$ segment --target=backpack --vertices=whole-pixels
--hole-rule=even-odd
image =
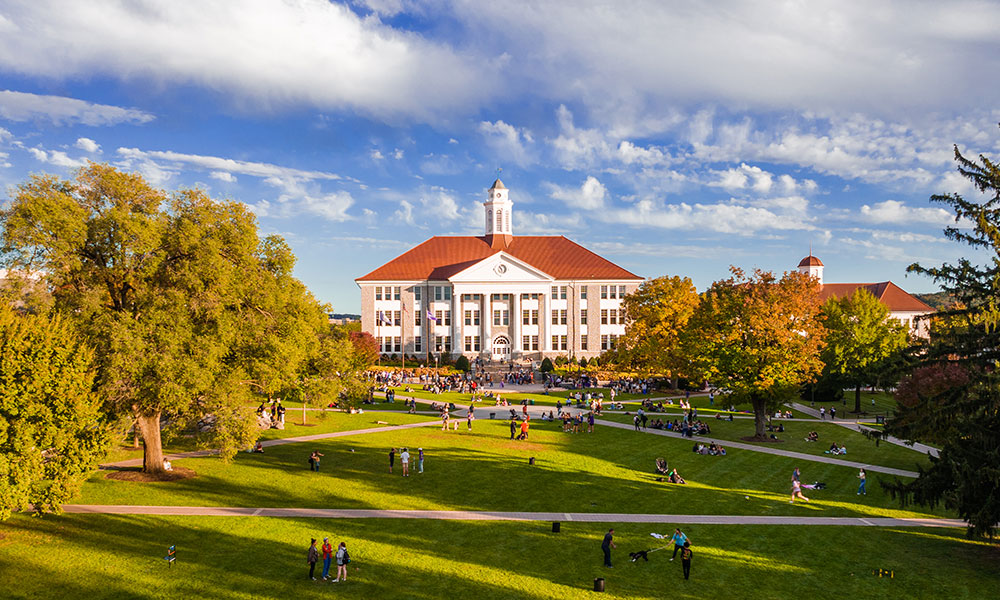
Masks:
[[[343,555],[343,564],[349,564],[351,561],[350,555],[345,548]]]

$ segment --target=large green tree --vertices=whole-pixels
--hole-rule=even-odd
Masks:
[[[675,388],[678,376],[686,375],[690,363],[681,343],[685,329],[699,301],[698,293],[690,278],[675,276],[664,276],[643,282],[636,291],[626,297],[622,304],[626,319],[626,329],[624,337],[619,339],[616,348],[619,359],[642,372],[663,374],[670,378]]]
[[[831,297],[822,306],[821,318],[827,332],[825,340],[826,344],[821,356],[825,366],[826,374],[855,388],[855,413],[861,413],[861,386],[874,382],[889,365],[892,358],[899,355],[907,345],[907,331],[899,321],[890,318],[888,308],[864,288],[858,288],[854,294],[839,298]]]
[[[982,195],[972,201],[958,194],[934,195],[930,200],[951,206],[957,224],[944,230],[947,238],[969,245],[985,263],[979,264],[969,257],[936,267],[910,266],[910,271],[930,276],[957,302],[937,315],[928,346],[920,348],[918,366],[912,378],[926,383],[919,386],[908,385],[895,417],[887,424],[886,433],[905,439],[940,443],[940,453],[915,481],[890,483],[887,488],[904,502],[932,506],[943,503],[967,521],[971,536],[994,536],[1000,518],[1000,344],[1000,165],[981,154],[977,162],[964,157],[956,146],[955,155],[959,171]]]
[[[99,400],[93,389],[95,373],[92,363],[93,352],[79,341],[74,331],[58,318],[16,312],[4,304],[0,304],[0,521],[31,503],[37,512],[57,511],[89,474],[107,449],[109,429],[102,419]]]
[[[1,213],[6,264],[19,268],[44,271],[54,298],[55,309],[73,322],[95,351],[99,388],[107,414],[132,421],[142,434],[146,472],[162,471],[161,426],[181,427],[201,420],[226,458],[256,437],[247,397],[254,391],[270,393],[287,385],[313,347],[310,332],[319,327],[322,311],[290,273],[295,259],[280,238],[259,239],[254,216],[240,203],[215,201],[199,190],[182,190],[170,195],[152,187],[141,177],[106,165],[92,164],[79,170],[73,181],[48,176],[35,176],[18,187],[13,203]]]
[[[703,296],[689,323],[688,350],[705,375],[717,385],[731,389],[733,400],[751,403],[755,414],[755,438],[765,439],[766,415],[782,401],[793,396],[802,384],[813,379],[823,367],[819,357],[825,331],[819,319],[819,285],[814,278],[795,272],[786,273],[779,279],[773,273],[756,270],[750,277],[734,266],[731,278],[715,282]]]

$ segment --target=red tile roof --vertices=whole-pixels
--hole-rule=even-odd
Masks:
[[[825,301],[832,296],[840,298],[853,294],[859,288],[865,288],[884,304],[893,312],[922,312],[927,313],[934,312],[934,309],[922,301],[903,290],[890,281],[875,283],[823,283],[820,293],[821,301]]]
[[[801,260],[797,267],[810,266],[824,266],[822,262],[819,258],[812,255],[809,255]]]
[[[643,279],[562,236],[513,236],[505,248],[493,243],[492,236],[435,236],[355,281],[402,280],[444,280],[501,250],[553,277],[562,280],[587,279],[608,280]]]

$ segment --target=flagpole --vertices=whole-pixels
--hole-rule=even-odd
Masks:
[[[378,351],[377,366],[380,367],[380,363],[382,350],[382,339],[380,335],[380,328],[382,316],[382,311],[377,311],[376,318],[376,334],[378,345],[379,346]]]

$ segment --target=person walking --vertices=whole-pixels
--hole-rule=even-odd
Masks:
[[[351,561],[347,550],[346,543],[342,541],[339,545],[338,549],[336,553],[337,571],[336,578],[332,581],[335,582],[346,581],[347,573],[347,564]]]
[[[475,418],[474,414],[474,410],[471,404],[468,410],[466,419],[467,421],[467,428],[470,432],[472,429],[472,423]]]
[[[521,422],[520,429],[521,433],[518,439],[523,440],[528,440],[529,421],[526,419]]]
[[[510,439],[514,441],[516,433],[517,429],[517,426],[514,418],[512,418],[510,422],[509,429],[510,427]]]
[[[821,419],[825,420],[825,407],[821,407],[819,410],[819,411],[821,418]]]
[[[418,448],[418,468],[419,468],[418,472],[422,474],[424,471],[424,452],[422,448]]]
[[[595,419],[594,414],[595,413],[591,412],[588,415],[588,430],[589,434],[594,432]]]
[[[395,459],[395,455],[396,449],[394,448],[390,448],[389,455],[389,470],[390,474],[393,473],[393,467]]]
[[[402,467],[402,477],[409,477],[409,463],[410,455],[407,448],[403,447],[400,456]]]
[[[685,581],[689,579],[691,564],[691,560],[693,553],[690,548],[690,542],[686,541],[685,542],[681,551],[681,557],[683,573]]]
[[[830,412],[831,420],[835,419],[836,415],[836,409],[835,407],[831,407]]]
[[[858,490],[856,495],[866,495],[866,472],[864,468],[860,468],[859,472],[858,477],[860,481]]]
[[[323,561],[322,580],[326,581],[328,579],[331,563],[333,552],[332,546],[329,542],[327,537],[324,536],[322,548],[321,548]]]
[[[611,561],[611,549],[616,547],[613,541],[614,530],[612,527],[604,536],[601,547],[604,555],[604,566],[608,568],[613,568]]]
[[[674,544],[674,551],[670,561],[673,561],[676,557],[678,551],[681,550],[688,541],[687,536],[678,528],[676,528],[671,540]]]
[[[309,565],[309,577],[315,581],[314,571],[316,563],[319,558],[319,553],[316,547],[316,539],[311,537],[311,544],[308,550],[307,557],[307,561]]]

